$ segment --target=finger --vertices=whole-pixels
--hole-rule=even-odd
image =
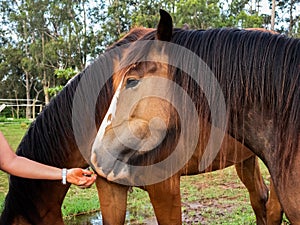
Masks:
[[[78,182],[78,186],[82,186],[86,185],[87,181],[88,180],[81,180]]]
[[[77,186],[81,189],[86,189],[88,187],[84,186]]]
[[[91,185],[93,184],[96,178],[97,177],[92,176],[94,177],[84,177],[80,179],[78,183],[79,183],[80,186]]]
[[[90,177],[92,178],[88,179],[84,185],[85,186],[89,187],[94,183],[96,178],[94,177]]]
[[[81,171],[83,172],[83,175],[92,175],[93,173],[93,171],[85,170]]]
[[[94,171],[83,169],[81,170],[85,173],[92,174],[93,172]]]
[[[83,185],[77,186],[83,189],[86,188],[90,188],[91,187],[93,183],[89,184],[91,183],[88,183]]]

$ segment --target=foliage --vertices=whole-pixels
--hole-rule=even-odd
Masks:
[[[24,90],[23,98],[34,98],[40,91],[33,88],[38,86],[40,90],[44,90],[43,96],[46,104],[49,102],[49,88],[61,85],[66,80],[58,79],[54,74],[55,69],[62,68],[69,68],[81,70],[86,66],[88,58],[89,52],[95,52],[95,46],[97,43],[98,33],[93,29],[96,21],[99,21],[99,15],[93,11],[96,7],[89,7],[89,1],[53,0],[36,1],[28,0],[16,0],[18,1],[7,2],[1,1],[1,15],[4,19],[0,25],[0,32],[6,34],[9,38],[2,38],[1,41],[6,44],[5,48],[7,54],[0,56],[0,78],[8,81],[7,76],[17,76],[21,77],[18,88]],[[13,49],[19,49],[21,57],[11,58]],[[12,25],[8,28],[10,32],[5,32],[7,24]],[[8,98],[7,93],[2,93],[4,98]],[[101,1],[93,1],[97,4],[102,5]],[[18,68],[18,74],[12,69]]]
[[[190,0],[184,1],[186,0],[180,0],[176,5],[177,10],[175,16],[175,21],[177,21],[176,26],[181,27],[185,24],[189,24],[190,28],[197,29],[205,29],[217,27],[219,26],[220,18],[220,14],[219,1],[217,0],[213,0],[208,2],[204,0]]]
[[[54,72],[54,73],[60,80],[64,80],[65,82],[69,80],[77,74],[76,70],[75,70],[71,68],[68,68],[64,69],[56,69]],[[59,85],[54,87],[49,88],[49,93],[51,96],[55,96],[59,93],[58,92],[62,90],[64,86],[63,85]]]
[[[50,96],[55,96],[62,90],[64,86],[60,85],[58,86],[56,86],[48,89],[48,91]]]
[[[300,16],[299,12],[300,8],[300,1],[298,0],[274,0],[276,4],[275,20],[275,24],[277,25],[276,31],[280,32],[292,37],[299,37],[300,35],[299,23],[300,21]],[[272,0],[269,0],[270,5]]]
[[[138,1],[135,1],[134,7],[134,11],[133,9],[130,18],[132,22],[132,26],[141,26],[151,28],[155,28],[158,22],[159,18],[159,13],[158,9],[162,8],[174,15],[174,10],[176,6],[176,5],[175,1],[166,0],[164,1],[143,0],[142,0]]]

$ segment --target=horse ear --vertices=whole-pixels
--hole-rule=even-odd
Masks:
[[[173,25],[172,18],[169,13],[161,9],[160,10],[160,20],[157,29],[156,39],[158,40],[165,41],[170,41],[172,37]]]

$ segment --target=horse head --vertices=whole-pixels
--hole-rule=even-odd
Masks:
[[[109,109],[101,125],[93,146],[92,152],[91,161],[97,173],[111,181],[116,181],[125,184],[149,184],[165,178],[176,172],[182,168],[172,169],[159,165],[160,162],[166,160],[175,148],[175,144],[179,141],[180,125],[177,121],[180,114],[177,109],[182,95],[179,86],[172,82],[169,71],[168,59],[164,53],[165,45],[171,39],[173,30],[171,17],[165,11],[161,10],[161,19],[156,32],[152,34],[154,40],[141,40],[133,43],[124,56],[115,70],[114,79],[115,94]],[[185,163],[191,155],[187,154],[187,159],[183,156]],[[158,165],[156,169],[151,168],[154,164]],[[179,159],[175,152],[176,157],[175,161]],[[179,165],[184,165],[184,163],[179,163]],[[153,180],[149,181],[150,176]],[[173,167],[170,163],[169,167]],[[144,168],[143,172],[140,171]]]

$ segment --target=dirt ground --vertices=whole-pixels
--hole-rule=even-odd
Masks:
[[[205,216],[202,215],[203,211],[212,207],[217,208],[218,210],[217,214],[221,217],[230,212],[234,207],[228,204],[219,204],[218,201],[220,200],[211,200],[206,199],[208,200],[202,200],[201,202],[185,203],[181,204],[185,208],[182,213],[182,220],[183,224],[190,225],[198,225],[196,224],[206,225],[210,224],[207,220]],[[143,225],[157,225],[156,219],[155,217],[153,218],[146,219]]]

